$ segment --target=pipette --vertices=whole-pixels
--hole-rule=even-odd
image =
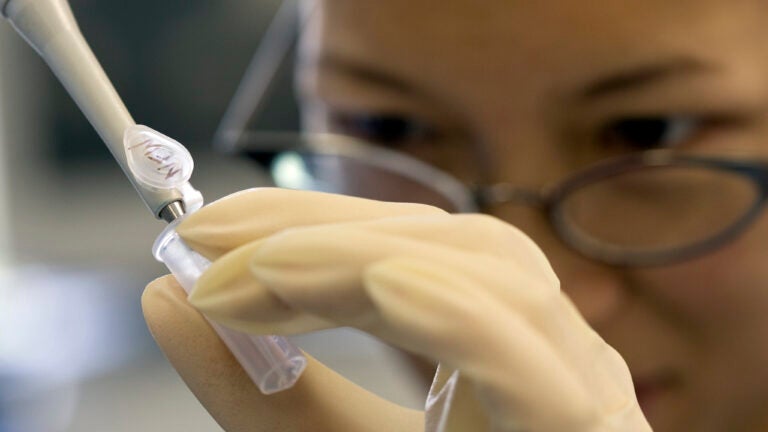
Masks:
[[[0,0],[0,12],[47,63],[98,133],[146,205],[155,217],[169,222],[169,226],[160,234],[153,248],[154,256],[167,266],[188,293],[193,287],[195,282],[210,263],[186,245],[173,229],[187,214],[202,206],[202,196],[188,183],[194,166],[191,155],[180,143],[147,127],[136,125],[123,103],[84,39],[66,0]],[[289,388],[296,382],[306,365],[306,360],[299,349],[280,336],[251,336],[211,323],[216,331],[263,393],[270,394]]]

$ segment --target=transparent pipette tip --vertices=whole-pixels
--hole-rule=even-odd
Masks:
[[[292,387],[298,379],[306,366],[306,359],[300,350],[284,338],[277,336],[256,336],[236,331],[208,320],[211,325],[263,394],[272,394]],[[210,264],[207,259],[187,246],[174,229],[177,223],[172,223],[157,238],[153,247],[153,254],[157,260],[164,263],[187,293],[191,292],[197,280]]]

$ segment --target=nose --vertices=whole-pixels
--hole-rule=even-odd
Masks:
[[[576,257],[574,252],[561,253],[547,255],[558,257],[551,260],[553,267],[561,282],[561,288],[570,298],[587,321],[597,330],[608,325],[621,310],[628,295],[628,290],[620,273],[602,265],[588,262],[586,258]]]
[[[584,317],[596,330],[608,324],[620,311],[630,293],[626,276],[623,270],[590,259],[571,249],[558,238],[545,216],[538,209],[510,204],[500,206],[491,213],[522,230],[542,249],[550,262],[561,283],[561,288],[570,298]]]

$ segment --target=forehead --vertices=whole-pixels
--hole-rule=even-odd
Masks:
[[[490,86],[499,84],[498,80],[565,87],[588,78],[600,70],[633,66],[665,56],[692,55],[711,60],[752,51],[756,56],[765,57],[763,48],[767,40],[765,4],[759,1],[691,0],[596,1],[588,2],[572,0],[521,2],[505,0],[388,0],[384,1],[324,0],[318,16],[323,22],[318,52],[329,52],[424,81],[423,86],[439,86],[441,91],[460,82],[472,82],[475,89],[485,82]]]

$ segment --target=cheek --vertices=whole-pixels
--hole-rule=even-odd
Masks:
[[[768,347],[765,343],[768,332],[768,263],[765,258],[764,248],[768,241],[768,216],[764,216],[758,223],[729,245],[697,260],[660,270],[654,279],[665,285],[653,285],[653,293],[682,323],[681,332],[693,354],[686,370],[687,378],[691,384],[694,404],[705,410],[710,407],[710,415],[721,415],[733,422],[764,415],[764,404],[768,397],[768,371],[764,366],[768,360]]]
[[[765,326],[768,320],[764,318],[768,309],[768,262],[765,255],[765,245],[768,245],[768,217],[764,216],[736,239],[720,249],[694,260],[655,271],[653,278],[664,283],[650,285],[658,287],[657,296],[662,298],[683,317],[687,317],[699,326],[706,327],[713,326],[721,329],[725,327],[751,325]]]

